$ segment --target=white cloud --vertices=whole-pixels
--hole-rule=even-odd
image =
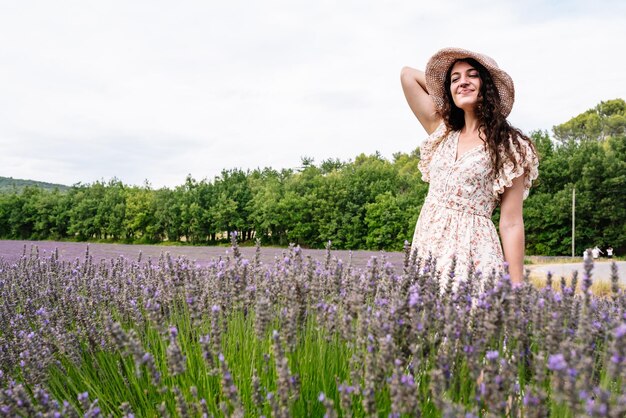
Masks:
[[[199,179],[216,175],[224,168],[297,167],[302,156],[349,159],[362,152],[371,153],[378,150],[388,157],[396,151],[411,151],[425,135],[406,105],[399,85],[399,70],[404,64],[423,68],[429,56],[441,47],[459,46],[491,54],[515,79],[517,100],[510,121],[525,130],[549,129],[604,100],[626,96],[626,83],[622,83],[624,63],[621,44],[626,37],[626,7],[616,1],[601,2],[561,1],[555,5],[541,0],[467,3],[448,0],[423,4],[413,1],[287,1],[239,2],[77,1],[60,4],[27,1],[0,6],[0,175],[72,184],[116,177],[129,184],[140,184],[147,178],[155,187],[180,185],[188,173]]]

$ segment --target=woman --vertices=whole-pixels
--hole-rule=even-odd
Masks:
[[[498,67],[494,60],[482,54],[456,48],[446,48],[437,52],[429,61],[424,72],[408,67],[403,68],[401,74],[402,86],[410,108],[430,136],[421,146],[419,167],[424,181],[430,182],[429,191],[418,219],[411,249],[424,259],[430,254],[436,257],[438,270],[446,273],[455,255],[457,260],[455,277],[465,278],[471,262],[475,271],[481,271],[484,277],[494,270],[501,272],[504,260],[508,263],[511,280],[515,285],[523,280],[524,228],[522,213],[523,201],[527,196],[532,182],[537,176],[538,159],[531,140],[506,120],[514,102],[514,85],[509,75]],[[492,211],[500,204],[499,229],[502,245],[491,218]]]

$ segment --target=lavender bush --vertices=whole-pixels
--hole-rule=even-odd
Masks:
[[[484,293],[475,286],[482,273],[473,271],[456,286],[441,286],[435,267],[437,261],[412,259],[407,248],[403,266],[398,271],[383,257],[371,259],[367,268],[356,268],[337,259],[328,251],[325,261],[303,256],[301,249],[292,247],[273,263],[262,263],[259,248],[251,260],[243,257],[234,241],[231,254],[199,267],[183,257],[131,260],[121,257],[95,262],[87,251],[84,258],[63,262],[55,252],[43,256],[34,248],[15,262],[0,260],[0,416],[234,416],[320,416],[337,417],[385,416],[490,417],[598,416],[621,417],[626,413],[626,389],[621,385],[626,373],[626,297],[617,283],[617,270],[613,270],[613,295],[599,298],[590,292],[592,263],[586,263],[581,282],[582,293],[574,293],[579,277],[555,286],[551,276],[542,290],[527,283],[513,288],[507,275],[485,277]]]

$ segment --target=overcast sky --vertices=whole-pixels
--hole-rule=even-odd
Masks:
[[[388,159],[396,152],[411,152],[427,136],[406,105],[399,82],[400,68],[405,65],[423,69],[429,57],[440,48],[454,46],[479,51],[493,57],[514,79],[517,98],[509,120],[524,131],[549,130],[605,100],[626,97],[626,1],[508,0],[503,1],[401,0],[262,0],[148,1],[138,0],[16,1],[0,0],[0,176],[68,184],[117,178],[129,185],[149,181],[154,188],[181,185],[189,173],[197,180],[214,178],[223,168],[296,168],[304,155],[318,162],[330,158],[345,160],[378,151]]]

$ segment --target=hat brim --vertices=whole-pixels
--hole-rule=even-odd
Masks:
[[[513,107],[515,92],[513,80],[506,72],[499,68],[495,60],[485,55],[460,48],[445,48],[440,50],[431,57],[427,63],[425,71],[426,87],[437,109],[441,110],[445,101],[447,100],[445,89],[445,79],[448,71],[455,61],[460,59],[471,58],[477,61],[489,71],[499,95],[500,99],[500,110],[505,118],[509,115]]]

